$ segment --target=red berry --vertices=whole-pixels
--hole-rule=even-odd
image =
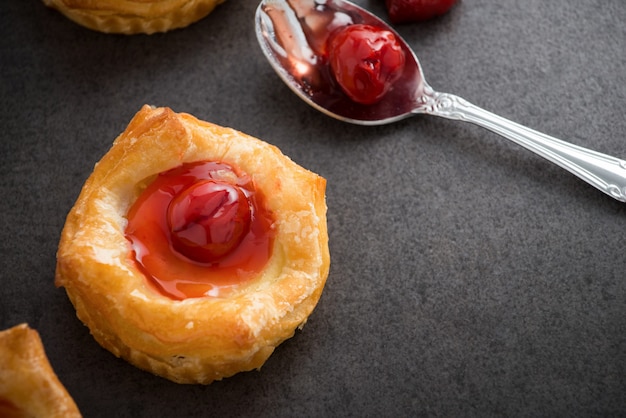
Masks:
[[[189,258],[201,262],[210,262],[216,260],[232,251],[241,241],[248,230],[251,216],[248,200],[241,189],[230,184],[211,180],[205,180],[193,184],[176,195],[169,205],[167,212],[167,220],[172,236],[172,243],[175,249]]]
[[[406,22],[427,20],[446,13],[458,0],[386,0],[386,5],[390,21],[393,23],[401,23]]]
[[[380,100],[391,88],[394,82],[398,80],[402,73],[405,62],[405,55],[400,43],[392,32],[373,26],[361,24],[355,24],[342,27],[332,33],[328,41],[329,63],[336,80],[342,89],[353,101],[364,104],[372,104]]]

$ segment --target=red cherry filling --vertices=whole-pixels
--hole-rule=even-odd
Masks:
[[[342,27],[331,34],[328,41],[329,63],[335,78],[340,87],[353,101],[363,104],[372,104],[382,99],[385,94],[392,88],[394,82],[400,78],[405,64],[405,55],[400,43],[392,32],[374,26],[362,24],[355,24]]]
[[[455,4],[457,0],[386,0],[386,6],[390,21],[395,24],[407,22],[427,20],[445,14]]]
[[[239,188],[227,183],[220,183],[213,180],[206,180],[193,184],[177,194],[168,206],[167,219],[168,225],[171,231],[172,245],[177,251],[191,259],[200,262],[215,261],[227,254],[238,245],[249,228],[251,213],[248,201],[243,191]]]
[[[140,195],[127,214],[128,222],[125,233],[130,244],[131,256],[154,288],[170,298],[179,300],[190,298],[226,295],[230,289],[257,276],[271,257],[275,234],[273,216],[266,206],[264,197],[251,178],[234,167],[221,162],[202,162],[187,163],[158,175]]]

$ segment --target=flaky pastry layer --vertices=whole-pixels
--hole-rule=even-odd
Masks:
[[[43,344],[37,331],[32,329],[25,323],[0,332],[0,417],[39,417],[62,418],[76,418],[81,416],[76,404],[58,378],[51,366],[44,350]]]
[[[201,121],[188,114],[178,114],[169,109],[144,106],[93,170],[68,216],[62,233],[57,256],[56,284],[65,288],[80,318],[90,329],[94,337],[102,346],[138,367],[180,383],[208,383],[239,372],[260,368],[279,343],[292,336],[297,328],[302,326],[318,302],[328,274],[330,261],[326,220],[325,179],[299,166],[281,153],[276,147],[240,132]],[[175,301],[154,291],[130,257],[129,244],[124,235],[127,211],[154,175],[185,163],[206,160],[230,163],[253,177],[257,189],[266,196],[266,206],[274,214],[276,235],[272,255],[265,269],[254,279],[241,285],[225,298],[198,298]]]
[[[173,29],[185,27],[201,19],[211,13],[215,7],[225,0],[43,0],[44,4],[57,10],[73,21],[88,28],[102,32],[109,33],[129,34],[165,32]]]

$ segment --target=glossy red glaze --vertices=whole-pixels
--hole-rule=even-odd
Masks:
[[[262,269],[270,258],[274,235],[272,215],[265,209],[263,197],[249,177],[226,164],[213,162],[198,162],[184,165],[160,174],[143,192],[128,212],[128,223],[125,233],[130,242],[133,257],[148,279],[161,293],[175,299],[223,295],[228,289],[252,278]]]

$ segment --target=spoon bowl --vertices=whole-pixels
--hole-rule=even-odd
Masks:
[[[411,116],[414,109],[419,105],[418,100],[424,93],[426,85],[419,62],[414,53],[395,31],[391,30],[398,39],[405,55],[406,63],[401,79],[394,84],[394,88],[379,101],[371,105],[365,105],[354,102],[346,95],[336,83],[327,65],[323,65],[316,49],[322,49],[330,32],[337,27],[348,24],[364,24],[380,27],[384,25],[375,15],[351,3],[337,0],[313,1],[264,0],[258,8],[256,15],[256,32],[262,49],[272,67],[289,87],[302,99],[318,110],[330,116],[346,122],[363,125],[376,125],[387,124]],[[314,44],[323,44],[316,48]],[[307,20],[313,23],[307,24]]]
[[[417,57],[411,48],[393,29],[373,14],[346,0],[262,0],[257,9],[255,19],[256,34],[261,48],[269,63],[284,82],[303,100],[326,115],[346,122],[363,125],[378,125],[391,123],[416,114],[425,114],[470,122],[494,132],[541,156],[565,169],[615,199],[626,203],[626,161],[572,144],[523,126],[480,108],[453,94],[437,92],[427,84]],[[368,105],[356,103],[345,94],[336,82],[326,59],[326,43],[331,32],[340,27],[353,24],[366,24],[390,31],[395,35],[405,55],[405,65],[400,79],[394,83],[392,89],[378,102]]]

